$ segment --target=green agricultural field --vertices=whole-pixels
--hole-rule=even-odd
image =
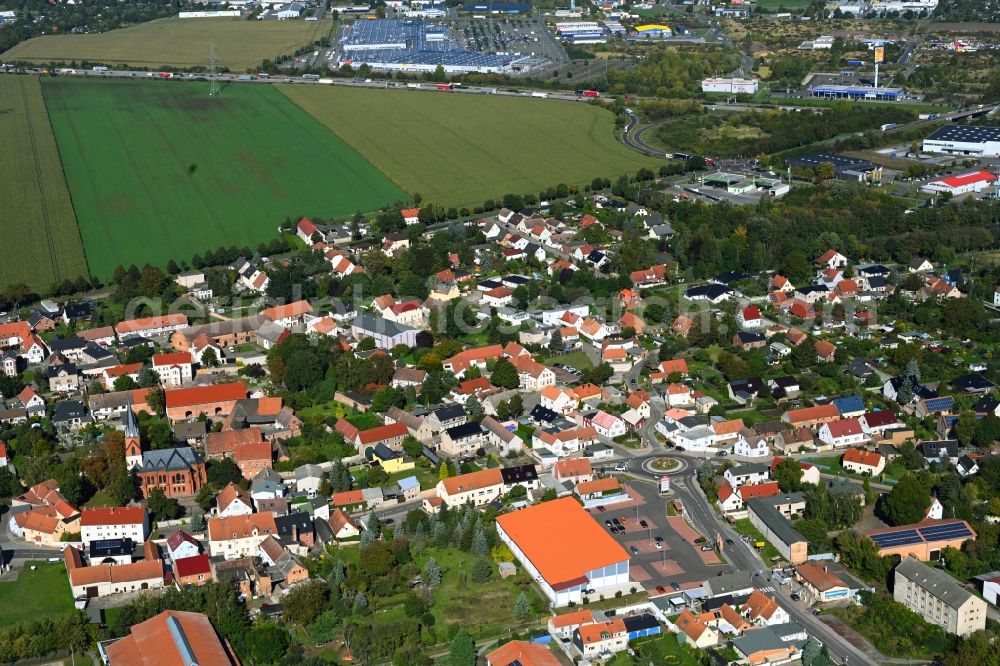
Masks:
[[[219,97],[209,97],[207,84],[158,81],[100,80],[55,78],[44,80],[43,90],[69,185],[91,273],[107,278],[118,265],[151,263],[162,266],[170,259],[185,260],[198,253],[225,245],[252,246],[275,237],[277,226],[289,216],[308,215],[323,217],[343,216],[358,210],[371,210],[405,199],[405,195],[367,161],[270,86],[229,85]]]
[[[451,206],[473,205],[511,193],[535,192],[560,183],[583,185],[598,176],[612,178],[659,164],[632,151],[615,140],[612,114],[589,104],[537,99],[405,90],[370,90],[339,87],[282,86],[280,90],[361,153],[409,193],[420,193],[425,201]]]
[[[0,223],[4,236],[4,259],[0,264],[0,290],[6,285],[22,282],[35,289],[48,289],[53,283],[87,274],[87,266],[58,152],[37,77],[0,76],[0,175],[4,184],[0,188]]]
[[[156,68],[167,66],[183,68],[207,66],[209,43],[214,42],[220,66],[239,71],[258,66],[264,59],[274,59],[331,34],[332,21],[249,21],[242,18],[166,18],[100,34],[68,34],[37,37],[20,43],[0,56],[4,62],[23,61],[40,63],[81,62],[85,61],[110,65],[126,64],[138,68]]]
[[[792,10],[803,9],[809,6],[811,0],[758,0],[758,6],[759,8],[776,12]]]

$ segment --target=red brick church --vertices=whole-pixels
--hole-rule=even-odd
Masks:
[[[158,487],[167,497],[193,496],[207,483],[205,464],[201,457],[193,448],[187,446],[143,452],[140,434],[130,404],[125,413],[125,456],[128,469],[135,472],[143,496],[148,497],[150,491]]]

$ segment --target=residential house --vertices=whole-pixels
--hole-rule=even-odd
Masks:
[[[859,449],[852,448],[845,451],[842,457],[842,466],[844,470],[853,473],[871,476],[877,476],[882,473],[886,464],[886,460],[880,453]]]
[[[468,502],[478,507],[488,503],[502,495],[504,482],[499,468],[491,468],[474,472],[450,477],[437,482],[437,495],[448,507],[459,507]]]
[[[868,440],[868,436],[865,432],[858,418],[846,418],[825,423],[819,428],[818,439],[822,444],[836,448],[841,448],[854,445]]]
[[[209,548],[211,556],[220,556],[229,559],[256,555],[261,541],[268,536],[278,534],[274,513],[256,513],[248,515],[240,515],[221,518],[209,518],[208,523]]]
[[[149,516],[145,508],[141,506],[131,506],[129,507],[94,508],[85,508],[81,510],[79,519],[80,539],[83,543],[111,539],[130,539],[135,543],[144,543],[150,534],[150,523]]]
[[[177,387],[192,381],[193,377],[191,354],[186,352],[171,352],[173,353],[154,354],[152,358],[152,369],[159,377],[161,386],[168,388]]]

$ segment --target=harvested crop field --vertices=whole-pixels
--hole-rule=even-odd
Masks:
[[[214,42],[220,66],[236,71],[257,67],[263,60],[294,52],[298,48],[330,35],[332,24],[330,20],[310,21],[251,21],[235,18],[166,18],[100,34],[74,34],[41,36],[21,42],[0,56],[4,62],[64,63],[77,62],[103,63],[110,66],[126,64],[136,68],[153,69],[163,66],[186,68],[208,65],[209,42]]]
[[[0,81],[0,174],[4,183],[0,190],[0,227],[3,231],[4,260],[0,264],[0,287],[21,281],[34,289],[47,290],[53,283],[87,274],[87,267],[73,209],[39,83],[37,77],[1,76]]]
[[[534,192],[559,184],[586,184],[596,177],[613,177],[659,164],[624,147],[614,136],[614,118],[609,111],[585,103],[420,90],[370,90],[340,87],[281,85],[278,89],[343,139],[409,193],[420,193],[425,201],[451,206],[469,206],[510,193]]]
[[[107,278],[117,265],[165,265],[170,258],[179,261],[221,246],[252,246],[274,238],[278,225],[288,217],[310,215],[326,218],[375,209],[405,199],[405,194],[365,159],[270,86],[227,85],[219,97],[209,97],[207,84],[165,81],[87,80],[61,77],[45,80],[42,86],[70,190],[91,273]]]

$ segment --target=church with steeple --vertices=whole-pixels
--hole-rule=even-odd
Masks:
[[[125,412],[124,444],[127,469],[136,473],[142,495],[146,498],[153,489],[160,489],[167,497],[179,497],[196,495],[207,482],[205,464],[200,455],[190,445],[143,452],[140,432],[130,403]]]

